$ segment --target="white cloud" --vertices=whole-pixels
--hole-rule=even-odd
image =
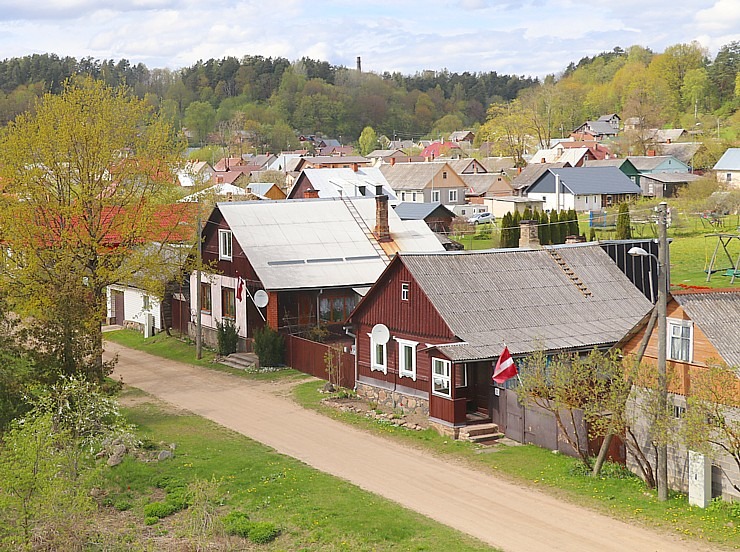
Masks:
[[[708,32],[716,32],[737,30],[740,26],[740,3],[736,0],[718,0],[709,8],[700,10],[696,13],[695,20],[700,31]]]

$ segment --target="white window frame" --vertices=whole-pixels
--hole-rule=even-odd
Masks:
[[[458,201],[458,190],[456,189],[451,189],[448,192],[449,203],[454,203]]]
[[[408,377],[415,381],[417,377],[417,360],[416,349],[418,342],[400,338],[394,338],[398,345],[398,368],[400,377]],[[412,348],[411,367],[407,366],[405,352],[406,348]]]
[[[401,300],[404,301],[409,301],[410,284],[407,282],[402,282],[401,285]]]
[[[233,245],[233,239],[232,232],[228,230],[219,229],[218,233],[219,235],[219,260],[232,261]]]
[[[436,203],[440,202],[440,191],[438,190],[432,190],[431,193],[431,201],[432,203]]]
[[[669,319],[667,321],[667,341],[666,345],[667,349],[667,354],[666,358],[673,361],[690,363],[693,362],[693,340],[694,342],[693,322],[688,320],[678,319]],[[681,340],[688,339],[688,359],[675,358],[672,354],[673,345],[674,338]],[[685,328],[689,330],[687,338],[681,335],[674,335],[673,330],[677,328],[682,330]]]
[[[456,388],[466,388],[468,385],[468,365],[463,363],[462,367],[457,368],[462,370],[462,384],[459,386],[456,385]]]
[[[406,192],[401,192],[401,201],[406,201]]]
[[[438,396],[451,399],[452,390],[451,373],[451,361],[442,358],[432,357],[432,394]],[[435,390],[436,381],[446,382],[448,392],[446,393]],[[441,366],[447,374],[437,372],[437,366]]]
[[[379,371],[387,375],[387,351],[388,349],[387,344],[376,343],[373,339],[372,334],[367,334],[370,339],[370,348],[371,366],[370,364],[371,371]],[[383,356],[381,363],[377,357],[377,346],[383,346]]]

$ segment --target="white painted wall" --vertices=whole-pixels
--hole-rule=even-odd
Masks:
[[[127,322],[134,322],[142,324],[146,324],[146,313],[152,314],[156,331],[162,331],[161,320],[160,303],[159,299],[151,295],[140,289],[127,286],[117,285],[113,286],[109,286],[106,291],[107,301],[107,317],[110,318],[113,313],[113,295],[110,290],[122,291],[124,294],[124,320]],[[149,297],[149,309],[144,309],[145,297]]]
[[[221,297],[222,287],[237,289],[237,279],[234,277],[224,276],[216,274],[209,274],[204,272],[202,275],[202,282],[210,284],[211,289],[212,309],[210,313],[203,311],[201,315],[201,322],[204,327],[209,328],[216,329],[216,322],[222,320],[222,299]],[[235,323],[240,337],[246,338],[247,334],[247,302],[252,300],[244,289],[241,302],[236,298],[236,318]],[[190,278],[191,302],[191,312],[196,313],[197,301],[197,274],[193,272]]]
[[[579,195],[575,196],[571,194],[560,193],[560,207],[556,209],[556,193],[541,193],[537,192],[528,196],[535,199],[545,199],[544,209],[549,210],[556,210],[560,211],[574,209],[580,212],[602,209],[601,195]]]

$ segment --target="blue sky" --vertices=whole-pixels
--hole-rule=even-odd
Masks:
[[[500,73],[539,76],[561,71],[572,61],[620,46],[643,45],[659,52],[669,45],[696,40],[714,56],[721,45],[740,38],[740,0],[430,0],[423,2],[377,0],[349,1],[295,0],[247,1],[105,0],[0,0],[0,50],[4,58],[40,53],[142,62],[150,68],[182,68],[203,59],[250,55],[279,56],[294,60],[304,56],[354,68],[356,56],[362,56],[363,71],[400,71],[406,75],[425,69],[457,71],[496,71]]]

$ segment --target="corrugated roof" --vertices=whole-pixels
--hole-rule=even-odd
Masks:
[[[309,181],[314,189],[318,191],[321,198],[346,196],[344,197],[360,197],[360,186],[365,187],[365,197],[375,196],[375,185],[382,185],[384,194],[388,196],[391,202],[395,202],[397,198],[395,193],[379,168],[375,167],[359,167],[356,172],[349,168],[304,169],[303,173]]]
[[[665,183],[684,183],[696,181],[702,178],[700,175],[682,172],[681,173],[669,172],[657,172],[655,173],[649,173],[641,176],[642,179],[650,179]]]
[[[641,188],[616,167],[605,166],[607,167],[587,167],[552,169],[548,171],[554,175],[559,175],[561,186],[575,195],[592,194],[641,194]],[[546,192],[555,192],[555,181],[553,177],[548,178],[544,175],[537,182],[528,189],[528,193]]]
[[[440,209],[442,215],[450,216],[454,218],[455,214],[439,202],[428,203],[408,202],[400,202],[395,208],[395,213],[399,216],[401,220],[423,220],[428,216],[438,209]]]
[[[386,265],[375,246],[374,240],[358,222],[345,201],[337,198],[321,199],[219,203],[217,206],[265,288],[271,290],[364,286],[373,284]],[[389,209],[389,226],[395,248],[405,251],[440,251],[442,247],[430,229],[422,221],[421,226],[404,222]],[[375,227],[375,199],[356,198],[351,202],[370,230]]]
[[[598,120],[596,121],[588,121],[583,125],[593,133],[599,135],[615,135],[619,132],[613,128],[609,122]]]
[[[436,186],[441,188],[445,182],[441,176],[436,176],[444,169],[454,172],[445,162],[413,162],[411,163],[396,163],[395,165],[385,164],[379,168],[392,188],[397,191],[404,190],[420,190],[429,185],[434,177]]]
[[[722,357],[722,360],[731,366],[740,367],[740,331],[738,331],[738,322],[740,322],[740,290],[726,290],[718,291],[712,290],[711,292],[691,293],[676,293],[672,296],[703,332]]]
[[[713,168],[715,170],[723,170],[736,171],[740,170],[740,148],[728,148],[717,162]]]
[[[465,343],[445,346],[445,354],[454,360],[488,359],[497,357],[506,343],[513,354],[529,353],[538,349],[557,350],[608,345],[620,340],[639,320],[653,306],[619,269],[597,243],[570,247],[557,247],[557,252],[592,294],[586,297],[546,250],[492,250],[480,252],[452,252],[430,255],[401,255],[401,259],[450,328]]]
[[[653,170],[663,164],[672,159],[678,160],[669,155],[662,155],[660,156],[630,156],[626,158],[640,171]],[[676,165],[678,169],[682,163],[679,161]]]
[[[561,168],[566,165],[562,163],[554,163],[550,164],[531,164],[523,168],[521,173],[519,174],[513,179],[512,184],[513,189],[520,190],[528,187],[534,183],[544,173],[551,168]]]

